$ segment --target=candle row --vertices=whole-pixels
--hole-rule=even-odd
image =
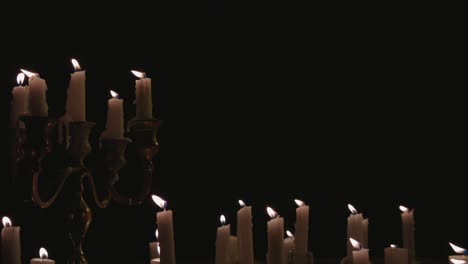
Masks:
[[[14,87],[12,92],[10,127],[17,128],[19,124],[19,118],[23,115],[27,115],[43,117],[48,117],[48,106],[46,98],[47,85],[45,80],[39,77],[39,74],[22,69],[20,74],[17,77],[18,86]],[[66,108],[66,113],[60,119],[59,142],[65,141],[62,131],[64,127],[67,132],[69,122],[86,122],[86,102],[85,85],[86,79],[85,72],[87,71],[82,70],[77,60],[72,59],[72,63],[75,69],[71,76],[67,93]],[[124,134],[123,100],[118,98],[118,93],[111,91],[112,98],[108,100],[108,107],[106,129],[100,138],[111,139],[122,139]],[[145,73],[136,71],[131,71],[138,79],[135,86],[136,104],[136,119],[151,119],[153,115],[152,112],[152,102],[151,79],[146,77]],[[29,86],[22,86],[26,75],[29,79]]]

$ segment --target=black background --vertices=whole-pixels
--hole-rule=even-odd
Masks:
[[[314,6],[308,10],[298,6],[241,6],[222,1],[186,3],[160,1],[151,4],[113,4],[105,7],[81,3],[53,7],[34,4],[5,6],[1,12],[2,43],[0,63],[1,105],[2,130],[7,129],[11,91],[20,67],[39,72],[48,84],[49,115],[56,117],[63,115],[72,58],[77,58],[87,73],[87,119],[98,123],[93,135],[97,135],[104,129],[109,89],[117,91],[124,100],[126,122],[134,115],[134,78],[130,73],[130,69],[143,70],[152,78],[154,113],[164,121],[159,134],[160,151],[152,190],[166,199],[174,211],[177,260],[204,260],[213,258],[215,235],[220,214],[225,214],[234,227],[238,198],[254,206],[255,255],[262,260],[266,251],[266,205],[272,206],[285,218],[286,230],[294,225],[294,198],[300,198],[310,205],[310,248],[317,257],[344,256],[347,204],[351,203],[370,220],[369,235],[371,254],[379,256],[390,243],[401,244],[399,204],[415,208],[417,255],[445,257],[449,253],[448,240],[467,247],[465,178],[462,141],[454,139],[454,126],[446,120],[453,114],[451,104],[442,93],[444,87],[433,88],[429,68],[435,56],[422,36],[427,29],[425,22],[412,14],[385,7],[375,7],[372,13],[360,8]],[[129,263],[136,259],[144,260],[148,253],[147,244],[154,239],[156,206],[148,198],[143,204],[133,208],[124,208],[115,204],[106,210],[94,209],[94,219],[84,247],[90,260]],[[57,209],[31,209],[36,227],[22,230],[24,243],[39,242],[32,248],[47,247],[52,258],[61,260],[68,245]],[[0,214],[18,215],[10,194],[8,173],[2,173]],[[135,182],[135,186],[127,185],[127,192],[138,186],[137,175],[124,173],[125,182]],[[7,151],[0,151],[4,168],[8,167]]]

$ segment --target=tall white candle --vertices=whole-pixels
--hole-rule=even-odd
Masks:
[[[2,263],[15,264],[21,264],[21,258],[20,235],[20,227],[13,227],[11,221],[8,217],[2,217],[3,226],[4,226],[1,232],[1,241],[2,259]]]
[[[157,222],[159,233],[160,257],[162,264],[175,264],[175,251],[174,242],[173,219],[173,215],[171,210],[167,210],[167,202],[158,196],[152,195],[153,201],[161,208],[165,210],[157,213]]]
[[[297,264],[305,264],[307,256],[308,248],[308,243],[309,225],[308,227],[309,221],[309,206],[302,201],[295,198],[295,203],[299,206],[296,209],[296,218],[295,233],[294,237],[296,252],[297,255],[296,260]]]
[[[384,251],[384,256],[385,264],[408,264],[408,250],[404,248],[398,248],[398,247],[394,245],[390,245],[390,247],[385,248]]]
[[[55,261],[51,259],[48,259],[48,253],[46,249],[44,248],[40,248],[39,253],[40,258],[37,258],[31,259],[30,264],[55,264]]]
[[[150,255],[150,259],[158,258],[159,257],[159,253],[158,249],[159,245],[159,242],[157,241],[159,236],[158,231],[158,229],[156,229],[155,233],[156,239],[156,241],[154,242],[150,242],[149,245]]]
[[[67,98],[66,105],[66,113],[73,122],[79,122],[86,121],[86,103],[85,82],[86,80],[85,71],[81,69],[79,64],[77,60],[72,59],[72,63],[75,69],[75,72],[71,74],[69,85]]]
[[[297,253],[297,245],[295,242],[295,238],[292,233],[288,230],[286,232],[287,236],[284,240],[283,244],[284,252],[284,263],[288,263],[289,257],[290,253],[293,257],[296,251]],[[295,259],[297,263],[297,259],[295,257]]]
[[[29,109],[32,116],[48,117],[48,107],[46,97],[47,86],[45,80],[39,77],[38,73],[35,73],[21,69],[24,74],[29,77],[29,105]]]
[[[28,101],[29,101],[29,94],[27,86],[22,86],[25,78],[25,73],[18,73],[17,80],[18,86],[14,87],[12,91],[11,113],[10,122],[10,127],[14,128],[18,128],[18,120],[21,115],[23,115],[29,111]]]
[[[449,244],[455,253],[459,254],[457,255],[453,255],[449,256],[449,263],[451,259],[457,260],[461,260],[468,261],[468,250],[464,248],[458,246],[452,243],[449,243]]]
[[[352,238],[350,238],[350,243],[352,244],[354,251],[353,249],[352,256],[353,264],[370,264],[369,255],[369,250],[364,248],[361,248],[359,242]]]
[[[136,71],[130,71],[137,77],[141,79],[136,80],[135,95],[136,93],[136,119],[148,119],[152,118],[152,98],[151,83],[151,79],[146,77],[145,73]]]
[[[267,222],[268,234],[268,243],[267,264],[284,264],[283,233],[284,235],[284,219],[279,216],[271,207],[267,207],[267,212],[271,219]]]
[[[403,247],[408,249],[408,253],[409,255],[408,257],[409,263],[412,263],[415,256],[415,252],[414,229],[414,209],[410,210],[406,207],[404,206],[400,206],[399,209],[401,210],[402,228]]]
[[[229,256],[228,251],[229,253],[230,233],[230,225],[224,225],[226,224],[226,220],[224,215],[220,215],[220,221],[222,226],[218,227],[217,231],[216,242],[215,260],[215,264],[228,264],[229,262]]]
[[[240,208],[237,213],[237,233],[239,244],[239,264],[253,264],[254,262],[253,235],[252,234],[252,206],[246,206],[242,200],[239,200]]]
[[[123,99],[118,99],[118,94],[112,90],[110,91],[112,98],[108,100],[108,107],[107,118],[106,129],[102,134],[101,138],[106,139],[122,139],[124,134],[124,127],[123,104]]]
[[[348,204],[348,207],[352,214],[348,217],[347,222],[347,252],[348,260],[354,259],[353,258],[353,253],[352,253],[354,249],[353,245],[351,243],[350,238],[356,239],[359,243],[363,243],[364,241],[363,222],[363,218],[362,214],[358,214],[356,209],[350,204]]]

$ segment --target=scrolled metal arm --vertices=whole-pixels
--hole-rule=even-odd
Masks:
[[[63,176],[62,180],[55,193],[46,201],[43,200],[40,196],[38,189],[38,184],[39,176],[42,175],[41,170],[34,172],[33,176],[32,189],[33,198],[36,203],[42,208],[47,208],[51,206],[55,201],[60,193],[65,183],[69,177],[73,172],[73,170],[71,167],[67,167]]]

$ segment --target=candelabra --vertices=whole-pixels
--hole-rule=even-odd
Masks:
[[[70,263],[80,264],[87,263],[82,246],[92,219],[92,213],[85,199],[85,186],[89,186],[92,200],[100,208],[106,208],[112,200],[121,205],[130,206],[139,204],[147,197],[151,190],[152,176],[154,171],[153,158],[158,152],[158,145],[156,137],[160,123],[158,119],[135,120],[129,121],[128,126],[129,138],[117,139],[101,139],[99,152],[104,166],[105,197],[101,199],[98,194],[92,168],[87,167],[83,161],[92,149],[89,140],[92,129],[96,123],[88,122],[69,122],[69,134],[67,147],[57,141],[60,126],[57,119],[45,117],[21,116],[21,120],[25,126],[17,130],[16,161],[27,161],[28,166],[27,171],[32,179],[27,183],[31,188],[32,202],[41,208],[49,208],[59,197],[66,203],[64,217],[73,246],[73,254],[70,258]],[[129,144],[133,147],[130,153],[135,153],[141,164],[143,171],[143,183],[141,191],[132,197],[126,197],[118,192],[115,186],[119,179],[119,171],[126,164],[125,153]],[[51,196],[44,200],[38,188],[40,180],[54,180],[57,187]],[[63,164],[51,164],[54,156],[66,157]],[[86,179],[89,184],[84,185]]]

